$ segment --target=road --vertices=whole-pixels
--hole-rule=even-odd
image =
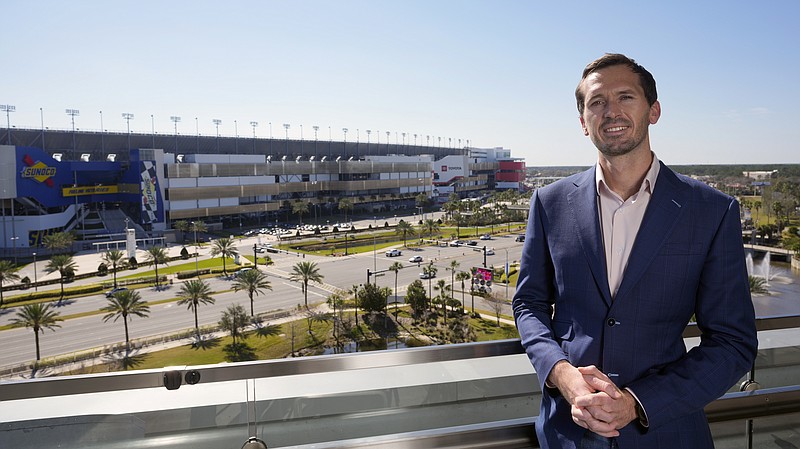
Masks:
[[[324,279],[324,285],[311,284],[309,291],[309,304],[324,302],[329,295],[338,288],[344,290],[366,282],[367,269],[380,272],[387,269],[396,260],[405,266],[399,273],[397,281],[399,295],[403,294],[407,285],[418,278],[423,266],[433,260],[438,272],[436,279],[450,280],[449,265],[453,259],[459,262],[458,271],[467,271],[474,266],[482,266],[483,254],[472,247],[443,247],[427,246],[416,250],[400,248],[403,255],[396,257],[386,257],[383,250],[340,257],[299,256],[292,254],[270,254],[275,264],[264,270],[274,289],[254,298],[256,313],[293,309],[304,302],[300,284],[287,280],[293,265],[300,261],[315,261]],[[67,354],[86,349],[106,346],[124,341],[124,328],[121,321],[102,322],[102,314],[64,320],[55,332],[47,331],[40,335],[40,349],[43,357]],[[134,317],[129,323],[130,338],[134,339],[173,333],[182,329],[191,329],[194,325],[194,315],[186,308],[174,301],[152,307],[148,318]],[[34,339],[31,329],[17,328],[0,332],[0,367],[31,361],[35,355]],[[231,280],[220,277],[207,279],[213,291],[226,291],[215,295],[216,303],[199,307],[198,319],[201,325],[217,323],[222,312],[231,304],[239,303],[249,311],[249,299],[246,292],[231,292]],[[495,255],[487,256],[487,265],[501,266],[505,264],[507,248],[509,262],[519,260],[522,244],[515,242],[513,236],[500,236],[478,243],[495,249]],[[58,308],[58,312],[63,316],[98,310],[107,304],[104,295],[98,294],[67,301]],[[139,290],[143,298],[149,302],[176,297],[181,285],[177,283],[157,291],[153,287]],[[395,273],[387,272],[376,278],[379,286],[394,288]],[[238,248],[241,254],[251,254],[253,242],[244,239]],[[0,316],[0,324],[6,324],[16,315],[10,311]],[[412,264],[407,261],[413,255],[422,255],[422,264]],[[423,283],[427,288],[429,283],[423,279]],[[465,301],[471,302],[468,293]],[[458,292],[455,298],[462,299]]]

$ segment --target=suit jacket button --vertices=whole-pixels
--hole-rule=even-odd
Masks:
[[[612,327],[616,325],[617,323],[615,319],[611,318],[610,317],[607,321],[608,326]]]

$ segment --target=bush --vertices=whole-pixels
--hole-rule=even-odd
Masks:
[[[132,269],[137,269],[138,267],[138,263],[135,257],[131,257],[128,262],[129,267]]]
[[[97,273],[100,276],[104,276],[108,274],[108,268],[106,264],[105,263],[101,263],[99,266],[98,264]]]
[[[183,247],[180,253],[180,256],[182,260],[187,260],[189,257],[189,253],[185,246]]]
[[[26,276],[21,279],[22,286],[23,284],[23,289],[26,289],[30,287],[31,280],[30,279],[28,276]]]

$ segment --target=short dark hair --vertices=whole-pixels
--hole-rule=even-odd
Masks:
[[[640,83],[649,106],[652,106],[657,100],[657,94],[656,83],[651,73],[632,59],[622,54],[605,53],[606,54],[587,65],[582,74],[581,79],[576,89],[575,94],[577,102],[578,111],[582,115],[584,111],[585,96],[581,88],[584,80],[592,73],[601,69],[618,65],[624,65],[639,76]]]

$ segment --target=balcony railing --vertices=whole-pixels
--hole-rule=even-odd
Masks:
[[[385,448],[474,447],[537,447],[533,427],[540,396],[536,375],[516,339],[500,341],[362,353],[340,354],[289,359],[76,376],[53,377],[0,383],[0,441],[3,447],[118,448],[240,448],[251,435],[262,439],[271,448],[312,448],[377,447]],[[798,317],[759,320],[761,342],[754,377],[761,389],[738,393],[738,388],[706,407],[717,448],[788,447],[780,442],[796,443],[800,420],[800,362]],[[696,344],[690,336],[686,346]]]

